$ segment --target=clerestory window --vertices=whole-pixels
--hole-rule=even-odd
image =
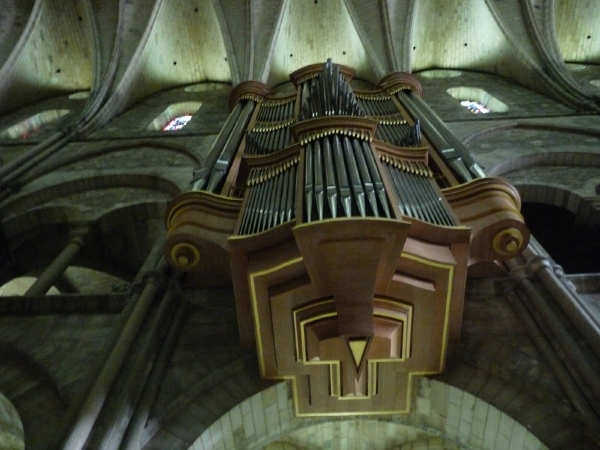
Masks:
[[[198,111],[202,104],[201,102],[195,101],[189,101],[172,104],[168,107],[148,125],[147,130],[164,131],[174,131],[179,130],[186,126],[191,119],[194,113]]]

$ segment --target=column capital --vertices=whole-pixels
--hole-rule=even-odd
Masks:
[[[83,246],[93,226],[93,222],[78,222],[70,224],[69,235],[69,243],[75,243],[79,245],[79,246]]]
[[[527,261],[525,265],[525,268],[529,276],[534,276],[538,271],[543,269],[547,269],[553,272],[553,261],[549,258],[545,256],[538,254],[532,258]]]
[[[526,271],[526,267],[524,266],[518,266],[514,268],[509,272],[509,279],[515,283],[515,284],[519,284],[523,281],[526,280],[531,279],[531,275]]]
[[[164,286],[168,280],[167,275],[163,271],[159,270],[153,270],[146,272],[143,276],[143,284],[153,283],[158,286]]]

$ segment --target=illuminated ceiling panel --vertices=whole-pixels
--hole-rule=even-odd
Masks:
[[[499,28],[484,1],[478,0],[420,0],[416,5],[412,50],[412,72],[432,68],[457,68],[484,71],[494,73],[507,74],[516,59],[512,53],[511,47]]]
[[[87,32],[83,25],[84,19],[83,11],[79,11],[77,2],[65,2],[55,0],[44,2],[40,18],[17,64],[20,80],[35,86],[57,87],[63,90],[75,90],[88,89],[91,84],[91,47]]]
[[[288,74],[302,67],[312,64],[325,62],[328,58],[332,58],[334,63],[350,66],[356,70],[356,77],[375,82],[379,81],[373,71],[366,51],[347,9],[342,0],[299,1],[295,0],[289,2],[277,40],[274,51],[268,85],[275,85],[289,80]]]
[[[1,110],[9,110],[17,105],[25,104],[65,92],[90,89],[92,77],[92,56],[91,34],[88,22],[80,3],[73,1],[50,0],[41,3],[39,14],[31,32],[17,58],[12,69],[8,70],[6,86],[10,89],[10,95],[2,105]]]
[[[143,52],[139,78],[133,98],[138,98],[170,87],[207,81],[230,82],[231,76],[226,51],[216,13],[211,2],[201,1],[176,0],[162,3],[156,22]]]
[[[565,61],[593,63],[600,63],[600,29],[598,25],[598,18],[600,15],[600,3],[596,0],[555,0],[555,14],[554,12],[556,33],[559,46]]]

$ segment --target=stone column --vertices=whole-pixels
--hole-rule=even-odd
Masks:
[[[134,360],[128,376],[123,382],[122,392],[118,399],[117,404],[113,406],[109,423],[104,425],[106,428],[100,440],[92,446],[101,450],[110,450],[119,448],[136,408],[145,389],[146,384],[159,353],[163,341],[172,320],[177,300],[180,295],[180,288],[179,283],[183,275],[179,273],[173,276],[166,292],[163,296],[148,331],[138,338],[141,348]]]
[[[561,267],[548,257],[533,251],[530,246],[523,256],[527,259],[526,269],[528,274],[532,276],[536,276],[543,284],[548,291],[551,292],[555,301],[585,339],[588,344],[594,351],[596,355],[600,358],[600,322],[584,301],[579,297],[573,284],[567,280]]]
[[[106,400],[110,390],[137,336],[151,306],[157,294],[164,284],[169,266],[162,258],[155,271],[146,274],[144,287],[135,304],[119,337],[99,374],[87,395],[63,443],[60,447],[63,450],[82,450],[85,446],[87,441]]]
[[[82,224],[74,227],[69,234],[69,242],[63,250],[52,262],[37,279],[33,285],[22,296],[29,297],[42,296],[46,294],[51,287],[57,282],[80,251],[84,244],[85,240],[91,229],[92,224]]]
[[[554,373],[571,402],[579,412],[583,420],[596,440],[600,441],[600,395],[600,358],[595,350],[600,340],[600,335],[594,328],[594,324],[581,307],[582,301],[573,288],[559,278],[563,270],[534,242],[521,256],[504,262],[510,272],[511,284],[506,292],[506,298],[530,335],[536,346]]]

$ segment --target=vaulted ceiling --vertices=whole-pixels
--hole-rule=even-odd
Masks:
[[[600,64],[600,2],[595,0],[384,0],[369,2],[358,0],[72,0],[0,0],[0,113],[46,98],[74,91],[92,89],[90,103],[104,109],[104,116],[114,116],[144,96],[172,87],[206,81],[238,83],[248,79],[255,79],[273,85],[285,82],[289,73],[299,68],[328,58],[356,69],[358,78],[374,82],[391,71],[415,72],[432,68],[453,68],[491,73],[510,78],[521,84],[553,96],[574,107],[584,108],[592,94],[573,79],[564,63]]]

